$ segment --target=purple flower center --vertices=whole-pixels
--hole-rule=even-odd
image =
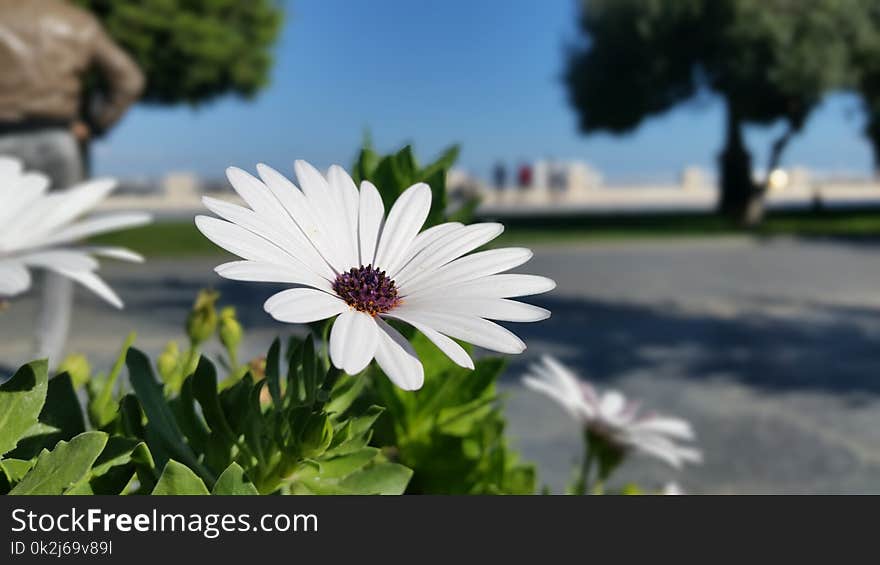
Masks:
[[[347,272],[340,273],[333,284],[333,291],[351,307],[374,316],[388,311],[395,307],[400,301],[395,283],[385,272],[368,265],[351,269]]]

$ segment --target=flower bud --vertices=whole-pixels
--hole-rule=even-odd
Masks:
[[[222,309],[220,313],[219,326],[218,330],[220,341],[228,351],[233,352],[236,350],[241,341],[243,332],[242,328],[236,317],[236,312],[234,307],[229,306]]]
[[[213,335],[217,328],[218,320],[215,304],[219,296],[218,292],[211,290],[201,290],[198,295],[187,320],[186,328],[188,336],[194,346],[202,343],[208,339]]]
[[[57,372],[60,374],[65,372],[69,374],[75,388],[79,388],[88,382],[91,377],[91,367],[86,357],[81,354],[71,354],[66,357],[59,366]]]
[[[180,362],[180,353],[179,348],[176,342],[170,341],[157,359],[157,368],[163,381],[168,383],[176,380]]]

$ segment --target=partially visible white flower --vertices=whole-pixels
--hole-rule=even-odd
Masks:
[[[48,192],[50,180],[41,173],[24,171],[20,160],[0,156],[0,298],[16,296],[31,287],[30,268],[42,268],[53,271],[80,283],[114,306],[121,308],[123,303],[116,294],[95,272],[100,267],[94,256],[103,256],[126,261],[143,262],[142,256],[124,248],[84,246],[75,243],[90,236],[145,224],[152,220],[147,213],[120,213],[81,218],[110,194],[117,184],[112,180],[98,180],[86,182],[61,191]]]
[[[285,283],[292,287],[269,298],[263,307],[274,319],[289,323],[307,323],[335,317],[329,341],[329,356],[335,366],[352,375],[364,370],[374,358],[393,383],[405,390],[421,389],[425,371],[410,343],[384,319],[393,318],[417,328],[456,364],[473,369],[474,363],[455,338],[502,353],[520,353],[527,347],[515,334],[489,320],[529,322],[548,318],[548,310],[509,299],[553,290],[555,283],[544,277],[504,273],[531,259],[531,250],[519,248],[499,249],[470,253],[499,236],[504,226],[493,222],[466,226],[452,221],[421,231],[431,206],[431,189],[421,182],[402,192],[388,213],[376,187],[366,180],[358,187],[341,167],[333,166],[326,177],[305,161],[296,161],[295,169],[300,188],[266,165],[257,165],[260,180],[237,168],[227,169],[228,179],[249,208],[206,197],[203,203],[222,219],[199,215],[195,222],[203,234],[218,245],[244,259],[216,267],[217,274],[231,280]]]
[[[681,445],[675,442],[694,440],[694,432],[686,420],[642,412],[638,404],[627,400],[619,391],[609,390],[600,395],[590,384],[577,378],[572,372],[552,357],[544,356],[541,363],[532,365],[530,374],[523,378],[524,386],[547,396],[559,404],[587,430],[611,444],[625,450],[634,449],[661,460],[678,469],[685,463],[701,463],[702,455],[699,450]]]

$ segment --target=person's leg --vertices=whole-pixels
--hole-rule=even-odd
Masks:
[[[12,155],[22,160],[26,169],[41,172],[51,179],[51,190],[65,189],[83,180],[83,168],[76,142],[70,133],[62,129],[20,133],[0,138],[0,154]],[[50,369],[60,364],[70,325],[74,292],[72,280],[49,272],[37,275],[38,282],[42,282],[42,300],[36,324],[32,359],[49,358]]]
[[[48,271],[44,276],[43,296],[37,323],[35,339],[35,359],[48,358],[50,369],[54,369],[61,362],[70,327],[74,298],[74,283],[68,278]],[[64,131],[44,133],[38,140],[38,153],[43,161],[43,166],[38,168],[52,179],[52,190],[66,189],[83,180],[82,163],[77,145],[72,135]]]

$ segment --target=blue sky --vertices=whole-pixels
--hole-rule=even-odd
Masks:
[[[575,37],[576,0],[445,0],[438,2],[407,0],[294,0],[287,3],[288,16],[277,49],[271,85],[252,102],[228,98],[193,109],[136,107],[110,136],[96,147],[96,172],[122,176],[159,175],[168,171],[192,170],[208,177],[220,177],[228,164],[250,168],[262,161],[289,172],[293,159],[304,158],[318,165],[350,164],[367,127],[380,150],[392,150],[407,142],[414,142],[417,154],[427,159],[452,142],[462,143],[461,167],[485,177],[494,162],[547,157],[587,160],[613,182],[672,179],[688,164],[713,167],[721,139],[722,112],[718,100],[708,97],[646,122],[636,133],[622,137],[599,135],[584,137],[577,132],[575,115],[568,106],[561,76],[565,43]],[[862,120],[856,98],[840,95],[829,98],[811,119],[805,132],[791,144],[784,163],[807,165],[820,171],[865,174],[872,168],[870,148],[861,135]],[[773,128],[749,132],[758,165],[764,164]]]

